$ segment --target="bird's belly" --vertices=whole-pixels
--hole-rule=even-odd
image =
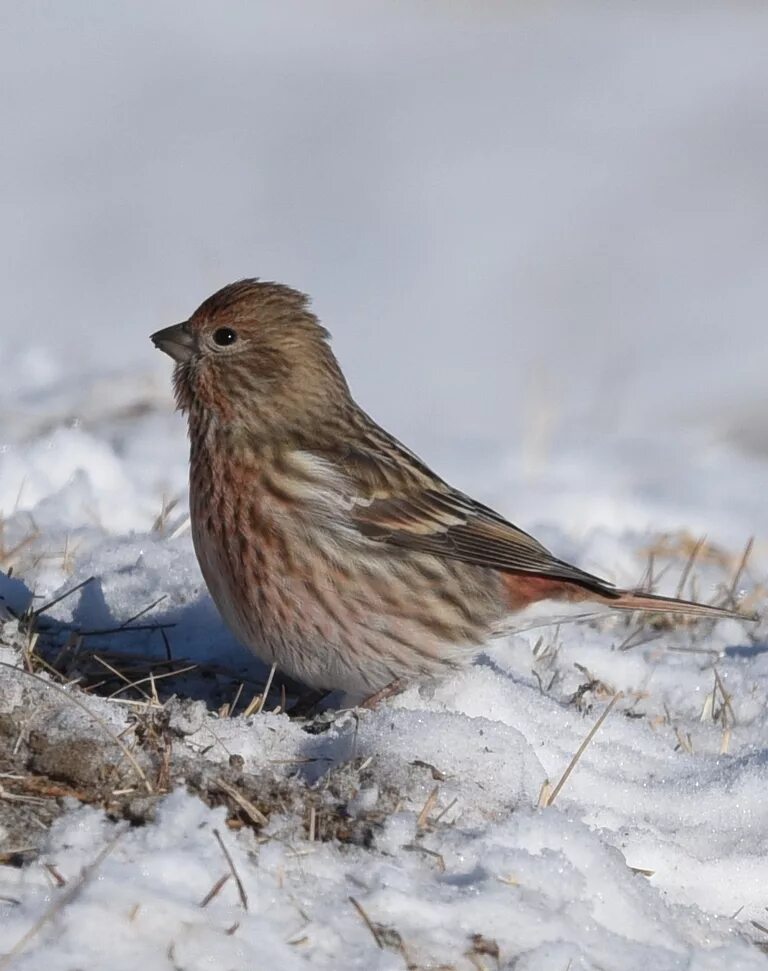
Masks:
[[[489,635],[503,608],[490,574],[465,565],[390,549],[319,520],[310,508],[282,503],[252,479],[247,493],[238,496],[236,488],[221,492],[200,487],[194,480],[190,492],[193,543],[206,585],[224,620],[238,638],[266,662],[310,686],[372,693],[393,681],[431,675],[471,656]]]

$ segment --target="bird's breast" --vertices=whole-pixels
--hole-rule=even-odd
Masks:
[[[190,472],[190,503],[193,539],[201,570],[210,592],[225,620],[245,643],[283,638],[301,621],[330,636],[346,576],[344,543],[334,524],[337,517],[331,514],[332,497],[306,466],[280,455],[221,447],[201,449],[193,456]]]

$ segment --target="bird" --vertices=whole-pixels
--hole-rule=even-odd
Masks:
[[[150,340],[175,361],[173,384],[177,406],[187,417],[190,446],[190,513],[193,544],[205,583],[222,617],[237,638],[264,661],[310,688],[371,699],[415,682],[436,679],[469,662],[495,636],[515,630],[515,619],[528,606],[542,601],[591,602],[613,609],[718,618],[742,615],[723,608],[621,588],[555,556],[538,541],[488,506],[450,485],[357,405],[330,345],[330,335],[313,312],[307,295],[285,285],[253,278],[231,283],[207,298],[187,320],[153,333]]]

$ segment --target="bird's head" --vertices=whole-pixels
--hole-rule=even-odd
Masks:
[[[178,407],[192,418],[197,412],[227,425],[246,423],[254,432],[266,435],[287,434],[304,424],[321,421],[334,406],[350,401],[347,386],[328,343],[329,334],[310,310],[307,296],[284,285],[248,279],[227,286],[210,296],[186,321],[151,334],[152,342],[175,360],[174,386]]]

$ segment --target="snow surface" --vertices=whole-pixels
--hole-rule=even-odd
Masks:
[[[166,594],[147,619],[168,621],[174,656],[209,662],[257,681],[264,671],[225,631],[204,591],[185,524],[186,441],[182,420],[171,411],[168,362],[150,347],[147,333],[185,316],[215,287],[245,274],[280,279],[311,291],[361,403],[458,485],[501,510],[567,558],[620,583],[638,583],[661,532],[679,537],[659,588],[673,594],[687,558],[680,533],[709,539],[686,590],[709,600],[729,584],[748,537],[756,546],[738,586],[763,610],[768,569],[768,423],[766,416],[768,257],[766,9],[761,5],[466,5],[424,6],[101,4],[24,4],[6,12],[0,40],[4,141],[0,190],[9,231],[0,242],[3,298],[0,401],[0,564],[24,583],[2,582],[0,594],[18,608],[33,590],[38,604],[92,575],[98,580],[50,611],[61,620],[93,628],[121,623]],[[288,775],[304,759],[309,782],[349,759],[372,759],[357,799],[369,809],[394,788],[402,799],[368,849],[309,840],[296,819],[273,817],[264,840],[227,831],[223,814],[179,790],[165,799],[155,823],[125,831],[82,888],[13,962],[19,969],[158,969],[496,967],[473,935],[499,945],[499,966],[524,971],[765,969],[756,922],[768,926],[768,627],[734,622],[647,632],[657,638],[620,650],[633,628],[620,620],[540,626],[492,646],[476,665],[428,691],[414,687],[376,712],[340,715],[326,734],[309,735],[283,715],[208,719],[189,743]],[[61,893],[38,863],[0,870],[0,953],[10,950]],[[72,808],[43,839],[41,857],[72,881],[121,830],[94,809]],[[551,807],[538,808],[542,785],[556,780],[616,690],[624,693]],[[231,879],[204,910],[199,902],[227,868],[212,830],[220,830],[248,893],[246,913]],[[712,719],[715,665],[733,707],[730,731]],[[440,823],[420,830],[417,819],[435,786]],[[130,649],[163,656],[152,632],[131,639]],[[350,896],[382,930],[380,949]],[[596,682],[577,705],[579,686]]]

